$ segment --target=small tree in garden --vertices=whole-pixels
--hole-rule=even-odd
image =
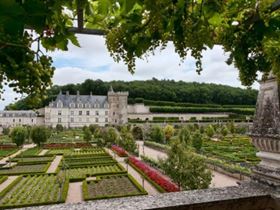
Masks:
[[[132,132],[134,139],[139,140],[143,140],[143,131],[141,127],[137,126],[135,126],[134,128],[133,126]]]
[[[16,127],[12,129],[11,134],[11,138],[12,140],[18,147],[23,145],[25,140],[26,140],[27,134],[26,128],[19,126],[20,127]]]
[[[99,126],[94,124],[90,124],[89,127],[90,130],[92,134],[94,134],[96,130],[97,128],[98,130]]]
[[[168,141],[169,141],[174,134],[175,131],[173,126],[171,125],[167,125],[164,129],[165,140]]]
[[[88,129],[90,128],[87,128],[83,130],[83,138],[86,142],[90,142],[92,139],[92,134],[90,130]]]
[[[82,128],[83,131],[87,130],[88,128],[85,124]]]
[[[206,135],[210,138],[212,138],[214,135],[215,131],[212,125],[209,125],[206,129]]]
[[[168,158],[164,160],[161,160],[162,167],[165,173],[184,190],[202,189],[206,188],[210,185],[211,181],[211,173],[208,169],[204,158],[194,153],[189,149],[187,149],[181,144],[179,140],[175,140],[171,142],[171,148],[168,152]]]
[[[227,136],[229,132],[227,127],[225,126],[224,125],[221,129],[221,134],[223,137],[223,138]]]
[[[35,126],[37,127],[33,127],[31,131],[31,138],[33,142],[39,146],[41,146],[41,144],[47,141],[50,136],[50,132],[49,131],[46,127],[42,126]]]
[[[4,136],[5,135],[9,135],[10,133],[10,128],[8,127],[4,127],[2,132]]]
[[[192,145],[196,150],[198,152],[201,150],[203,142],[202,136],[199,130],[197,130],[192,137]]]
[[[116,143],[118,139],[118,134],[115,128],[111,127],[107,128],[103,133],[103,138],[104,140],[107,144],[109,146],[112,144]]]
[[[120,134],[120,138],[118,144],[126,150],[130,152],[135,153],[137,149],[137,145],[136,142],[133,137],[132,133],[125,127],[123,127]]]
[[[157,126],[153,127],[152,126],[150,133],[150,138],[151,140],[159,143],[163,143],[164,141],[164,133],[161,127]]]
[[[233,121],[229,123],[227,127],[228,127],[228,129],[232,135],[235,135],[236,129],[236,128]]]
[[[64,128],[63,127],[61,124],[57,124],[56,127],[56,131],[58,132],[62,132]]]
[[[190,132],[188,128],[186,127],[184,127],[180,129],[179,132],[178,137],[180,141],[180,143],[185,143],[186,145],[190,143]]]

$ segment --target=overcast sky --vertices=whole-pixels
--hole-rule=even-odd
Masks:
[[[181,62],[179,57],[174,51],[174,46],[170,43],[164,51],[157,51],[155,55],[150,56],[144,60],[137,60],[136,65],[136,71],[133,75],[128,72],[126,66],[122,63],[116,63],[110,56],[106,47],[104,38],[99,36],[78,35],[78,39],[82,48],[76,47],[72,45],[69,46],[69,51],[64,52],[60,51],[49,53],[53,58],[56,69],[53,79],[53,84],[63,85],[69,83],[80,83],[89,78],[92,79],[101,79],[106,81],[117,80],[123,80],[127,81],[136,80],[146,80],[154,77],[158,79],[170,79],[187,81],[191,81],[211,83],[224,84],[237,87],[243,87],[238,78],[238,71],[233,66],[229,66],[224,62],[228,57],[220,46],[216,46],[211,50],[205,51],[203,55],[203,72],[199,76],[195,70],[195,63],[193,59],[189,57],[183,62]],[[18,96],[11,90],[7,88],[4,94],[5,101],[0,101],[0,111],[8,104],[15,101],[14,98]],[[258,88],[258,84],[254,83],[253,88]]]

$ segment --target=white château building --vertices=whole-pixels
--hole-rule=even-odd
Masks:
[[[127,104],[128,92],[115,92],[112,87],[111,87],[106,96],[91,95],[80,95],[78,91],[76,95],[70,95],[68,91],[63,95],[61,91],[54,102],[53,100],[48,106],[36,111],[0,111],[0,127],[13,127],[17,125],[43,125],[51,127],[55,127],[59,124],[66,128],[87,126],[91,124],[96,124],[100,126],[104,126],[107,124],[123,124],[127,123]]]

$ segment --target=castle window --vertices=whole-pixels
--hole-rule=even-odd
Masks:
[[[61,118],[58,118],[58,123],[61,123]]]
[[[79,115],[82,115],[82,111],[79,111]]]
[[[15,119],[13,119],[13,122],[15,122]]]
[[[79,122],[82,122],[82,118],[79,118]]]
[[[73,118],[70,119],[72,124],[74,122],[74,118]]]
[[[73,103],[71,103],[70,106],[70,108],[75,108],[75,104]]]
[[[108,115],[108,111],[105,111],[105,115]]]
[[[78,108],[83,108],[83,104],[79,103],[81,104],[78,104]]]
[[[62,115],[62,111],[60,110],[58,110],[58,115]]]
[[[113,112],[113,115],[115,115],[115,112]]]
[[[59,108],[62,108],[63,106],[62,102],[60,100],[57,104],[58,109]]]
[[[74,111],[71,111],[71,115],[74,115]]]
[[[108,118],[105,118],[105,122],[108,122]]]
[[[95,122],[98,122],[100,120],[97,118],[95,118]]]
[[[33,123],[33,119],[31,119],[32,124]]]
[[[86,115],[90,116],[88,115],[90,115],[90,111],[86,111]]]
[[[21,122],[21,119],[19,119],[19,122]]]
[[[97,111],[94,113],[97,115],[99,115],[99,112]]]

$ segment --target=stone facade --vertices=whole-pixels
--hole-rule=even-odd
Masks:
[[[56,99],[47,106],[41,109],[36,112],[32,111],[2,111],[0,115],[0,127],[12,127],[18,125],[43,125],[51,127],[55,127],[59,124],[66,128],[87,126],[91,124],[96,124],[100,126],[104,126],[107,124],[122,124],[127,123],[127,104],[128,92],[116,92],[111,88],[108,92],[107,96],[89,95],[80,95],[78,91],[76,95],[71,95],[67,91],[65,95],[60,92]]]

